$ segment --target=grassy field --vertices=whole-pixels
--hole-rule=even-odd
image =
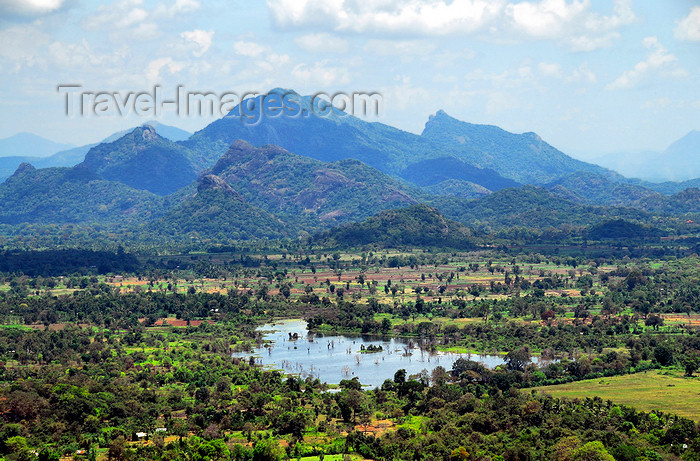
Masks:
[[[598,397],[646,411],[656,410],[676,414],[700,422],[700,377],[685,378],[681,370],[655,370],[643,373],[592,380],[587,380],[561,385],[540,387],[535,389],[541,392],[557,397],[573,398]]]

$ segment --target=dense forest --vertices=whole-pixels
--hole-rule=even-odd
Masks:
[[[505,247],[488,251],[341,251],[213,246],[208,253],[138,257],[126,251],[4,251],[0,281],[0,400],[0,450],[7,460],[75,458],[193,460],[345,459],[590,460],[699,459],[700,437],[696,421],[661,410],[645,410],[592,395],[573,399],[549,396],[549,386],[676,370],[693,387],[700,367],[700,328],[694,324],[700,299],[698,256],[643,258],[524,252]],[[456,349],[466,353],[451,365],[412,375],[400,369],[376,389],[362,386],[362,376],[332,382],[281,373],[262,366],[253,358],[266,343],[257,327],[278,318],[305,318],[310,332],[330,334],[344,333],[406,338],[427,354]],[[491,369],[468,355],[472,352],[502,354],[503,364]]]

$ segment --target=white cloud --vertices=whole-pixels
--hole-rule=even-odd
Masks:
[[[54,12],[62,8],[66,0],[2,0],[0,3],[0,13],[7,14],[14,14],[24,16],[38,16]]]
[[[158,18],[162,17],[171,18],[177,15],[187,13],[192,13],[200,8],[200,2],[196,0],[176,0],[173,4],[159,3],[153,11],[153,15]]]
[[[591,83],[597,83],[597,77],[595,73],[590,69],[587,63],[583,63],[570,74],[565,80],[568,83],[578,82],[581,81]]]
[[[108,5],[101,5],[95,13],[87,17],[84,22],[84,26],[89,29],[98,29],[106,26],[120,28],[126,28],[140,23],[148,18],[148,11],[141,7],[143,0],[121,0]]]
[[[380,92],[383,96],[385,109],[389,112],[403,112],[409,109],[414,109],[417,107],[435,103],[435,94],[430,89],[414,85],[409,76],[397,76],[395,84],[393,85],[380,88]]]
[[[238,54],[243,56],[255,58],[260,56],[265,53],[269,53],[270,51],[268,47],[264,45],[260,44],[256,42],[244,40],[241,40],[234,42],[233,47],[234,51]]]
[[[632,9],[632,0],[615,0],[613,14],[607,16],[594,13],[586,15],[582,24],[582,29],[570,35],[568,39],[571,48],[575,51],[591,51],[601,48],[611,46],[613,41],[621,37],[617,29],[635,22],[637,18]]]
[[[560,122],[561,121],[570,121],[576,119],[574,118],[578,118],[581,113],[582,112],[580,108],[576,107],[569,107],[564,111],[563,115],[559,117]]]
[[[349,70],[343,67],[331,66],[324,62],[317,62],[312,65],[302,64],[298,64],[292,69],[291,74],[300,84],[324,87],[326,88],[332,85],[340,85],[349,83]]]
[[[49,45],[49,51],[52,58],[57,64],[63,67],[71,67],[80,65],[95,66],[102,64],[102,58],[93,53],[87,41],[83,39],[81,43],[67,44],[60,42],[54,42]]]
[[[291,59],[289,55],[274,52],[269,46],[256,42],[249,36],[245,36],[234,42],[233,49],[236,54],[245,58],[245,66],[239,62],[235,64],[236,73],[231,76],[231,80],[239,81],[248,84],[255,88],[263,88],[272,84],[275,86],[294,86],[290,84],[283,85],[276,83],[277,79],[270,77],[282,75],[289,76],[291,71],[289,66]]]
[[[359,33],[370,32],[403,33],[410,30],[413,34],[444,35],[467,31],[473,32],[484,26],[493,16],[498,15],[502,7],[502,0],[456,0],[449,2],[442,0],[433,1],[393,0],[347,0],[267,0],[273,16],[278,25],[295,27],[326,24],[338,31]]]
[[[655,74],[662,77],[682,77],[688,74],[686,71],[676,64],[677,59],[676,56],[668,52],[659,41],[657,37],[651,36],[643,39],[642,43],[649,51],[646,59],[636,64],[633,69],[625,71],[615,80],[606,86],[606,90],[617,90],[633,88],[643,80],[651,75]]]
[[[614,40],[620,38],[620,34],[616,32],[612,32],[599,36],[584,35],[571,37],[568,40],[570,48],[574,51],[578,51],[582,52],[589,51],[593,51],[601,48],[605,48],[611,46]]]
[[[527,1],[506,6],[506,15],[512,22],[514,28],[522,32],[526,36],[538,39],[562,40],[574,51],[591,51],[601,48],[611,46],[613,41],[621,36],[616,30],[637,20],[632,8],[631,0],[615,0],[612,14],[607,16],[591,10],[591,0],[574,0],[570,3],[564,0],[543,0],[537,3]]]
[[[161,34],[157,24],[153,22],[143,22],[132,28],[129,32],[129,36],[135,39],[140,40],[149,40],[157,37]]]
[[[684,41],[700,41],[700,5],[692,8],[688,16],[681,20],[678,24],[674,32],[675,38]]]
[[[151,61],[146,68],[146,78],[153,83],[158,83],[159,78],[162,70],[167,70],[171,74],[175,74],[181,71],[185,67],[184,63],[175,61],[171,57],[161,58]]]
[[[577,67],[572,69],[565,69],[562,65],[558,63],[540,62],[537,66],[537,70],[540,76],[556,79],[568,84],[581,83],[596,83],[597,79],[596,75],[589,67],[587,63],[583,63]]]
[[[86,72],[92,72],[96,67],[117,68],[123,66],[125,60],[129,54],[128,48],[124,47],[114,49],[112,53],[106,54],[100,54],[94,51],[85,38],[77,43],[65,43],[57,41],[50,44],[48,48],[48,53],[52,63],[62,68],[68,69],[72,72],[79,70]]]
[[[182,32],[180,35],[182,38],[188,42],[192,42],[198,46],[197,50],[193,51],[193,53],[196,57],[200,57],[207,52],[211,45],[214,32],[213,30],[206,31],[198,29],[194,29],[196,30]]]
[[[195,11],[200,7],[200,2],[193,0],[177,0],[172,3],[159,3],[152,9],[147,8],[143,0],[119,0],[106,5],[100,5],[95,13],[84,19],[83,26],[89,30],[95,30],[106,29],[112,31],[112,35],[122,40],[125,35],[122,29],[129,29],[127,36],[142,40],[148,40],[156,37],[160,34],[157,22]]]
[[[561,64],[553,63],[542,62],[538,64],[538,69],[539,73],[545,76],[550,77],[561,78],[562,74],[562,68]]]
[[[331,34],[325,33],[303,35],[295,38],[295,42],[298,46],[306,51],[313,53],[345,53],[348,49],[348,42],[341,38]]]
[[[563,0],[545,0],[538,3],[528,2],[507,5],[505,11],[507,17],[511,19],[516,27],[523,30],[525,34],[534,37],[548,38],[560,36],[565,27],[590,7],[590,2],[586,0],[575,0],[570,4]]]
[[[31,67],[43,61],[42,54],[38,51],[40,47],[44,46],[49,43],[50,39],[47,34],[32,26],[17,25],[4,30],[0,30],[0,57],[9,60],[12,65],[12,69],[15,73],[25,67]]]
[[[610,45],[619,35],[617,29],[636,20],[631,5],[631,0],[615,0],[613,13],[607,16],[592,10],[592,0],[541,0],[537,2],[510,2],[506,0],[384,0],[278,0],[266,0],[274,20],[280,27],[297,28],[311,27],[346,33],[358,33],[382,36],[392,35],[411,36],[432,36],[484,34],[500,39],[510,36],[514,38],[548,39],[562,41],[575,51],[588,51]]]

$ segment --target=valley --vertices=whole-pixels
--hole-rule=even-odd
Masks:
[[[698,257],[588,257],[583,254],[496,249],[438,251],[425,249],[276,250],[261,248],[133,258],[129,253],[19,252],[5,254],[0,289],[0,357],[2,362],[6,450],[13,454],[25,447],[41,447],[42,456],[67,456],[83,449],[99,460],[123,456],[177,456],[205,451],[231,457],[376,459],[397,450],[405,454],[429,451],[440,457],[463,450],[489,456],[529,447],[538,456],[558,450],[569,454],[596,440],[605,442],[613,454],[624,444],[626,450],[672,457],[678,443],[692,441],[694,413],[688,396],[697,390],[699,312],[692,308],[697,302]],[[518,408],[520,428],[545,434],[537,445],[500,424]],[[577,439],[564,447],[551,419]],[[34,270],[34,276],[18,275],[10,264]],[[394,444],[397,437],[413,441]]]
[[[700,227],[699,191],[693,182],[652,185],[569,157],[532,133],[514,134],[496,127],[462,122],[441,111],[430,117],[421,136],[335,112],[332,117],[262,118],[258,125],[242,124],[238,117],[224,117],[192,135],[156,123],[127,130],[85,149],[84,157],[70,165],[37,168],[25,160],[0,186],[0,452],[9,460],[218,460],[569,459],[695,459],[700,451],[695,403],[700,365]],[[303,106],[310,98],[286,92]]]

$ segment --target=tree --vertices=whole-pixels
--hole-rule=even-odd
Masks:
[[[594,442],[589,442],[574,451],[571,458],[572,461],[615,461],[614,457],[608,453],[601,441],[592,441]]]
[[[398,385],[405,383],[407,373],[405,369],[400,369],[395,372],[394,377],[394,382]]]
[[[507,367],[512,370],[519,371],[523,371],[525,367],[531,360],[531,354],[529,348],[526,346],[524,346],[519,349],[511,351],[506,355],[505,360]]]
[[[60,454],[56,452],[49,448],[43,448],[39,453],[38,457],[38,461],[59,461],[60,457]]]
[[[691,353],[685,356],[681,360],[681,362],[684,367],[686,376],[691,377],[700,367],[700,353]]]
[[[579,438],[575,436],[569,436],[561,439],[554,445],[552,450],[554,457],[551,459],[555,459],[559,461],[571,461],[574,452],[581,446],[581,442]]]
[[[280,287],[280,294],[286,299],[288,299],[290,297],[291,291],[290,286],[287,284],[285,284]]]
[[[310,419],[308,413],[300,408],[298,408],[294,411],[285,412],[281,415],[277,424],[278,432],[281,434],[291,434],[297,439],[303,439],[303,433]]]
[[[451,372],[452,376],[456,379],[468,381],[481,382],[481,383],[490,381],[492,372],[482,364],[474,361],[460,358],[454,362]]]
[[[450,376],[443,366],[437,366],[432,370],[431,374],[431,378],[433,385],[437,386],[441,386],[445,384],[449,380]]]
[[[349,380],[341,380],[339,384],[340,389],[356,390],[358,391],[362,389],[362,385],[360,382],[359,377],[356,376]]]
[[[471,294],[475,299],[479,297],[482,291],[482,289],[479,285],[475,284],[473,284],[468,290],[469,294]]]
[[[252,433],[254,429],[253,425],[249,422],[246,422],[243,426],[242,430],[246,437],[247,442],[251,443],[252,437]]]
[[[109,447],[108,454],[108,459],[110,460],[121,461],[125,459],[126,447],[124,436],[120,436],[112,442]]]
[[[388,318],[384,317],[386,318],[382,319],[381,328],[382,333],[386,335],[390,333],[392,329],[392,325],[391,321]]]
[[[655,347],[654,352],[654,357],[662,366],[666,366],[672,364],[674,359],[673,355],[673,351],[668,345],[664,344],[660,344]]]
[[[8,438],[5,442],[5,446],[10,453],[15,454],[19,454],[24,452],[28,450],[28,446],[26,438],[22,436],[15,436]]]
[[[253,452],[253,461],[281,461],[286,457],[283,449],[276,440],[269,438],[258,441],[255,445]]]
[[[195,395],[195,399],[200,402],[204,402],[205,403],[209,401],[210,397],[210,392],[208,388],[206,387],[201,387],[196,390]]]
[[[356,422],[357,414],[360,413],[365,403],[365,395],[360,391],[352,389],[350,390],[345,390],[340,393],[338,399],[338,404],[343,418],[346,422],[350,422],[351,418],[353,422]]]
[[[647,326],[651,326],[654,330],[658,330],[660,326],[663,326],[664,322],[663,318],[660,316],[652,314],[652,315],[647,316],[649,317],[645,320],[645,325]]]
[[[218,439],[203,443],[198,447],[198,454],[204,459],[230,459],[230,451],[222,439]]]

